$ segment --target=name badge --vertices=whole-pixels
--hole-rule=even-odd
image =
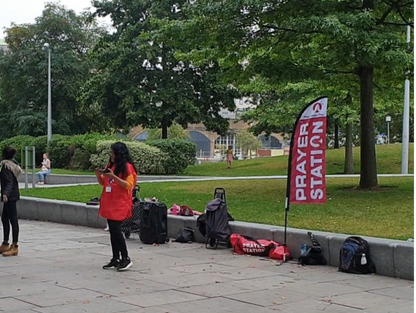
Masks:
[[[111,186],[107,186],[105,190],[106,190],[107,193],[111,192]]]

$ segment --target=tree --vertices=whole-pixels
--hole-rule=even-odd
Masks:
[[[181,9],[183,1],[172,3],[160,0],[154,1],[146,0],[140,1],[116,0],[114,1],[94,1],[97,16],[111,16],[115,32],[104,36],[94,50],[94,55],[98,65],[96,74],[91,79],[84,90],[83,103],[99,102],[105,115],[110,117],[114,126],[124,129],[131,126],[140,125],[147,128],[162,128],[162,138],[168,138],[167,128],[175,122],[184,127],[189,123],[202,123],[210,130],[225,134],[229,121],[219,115],[220,108],[234,109],[235,90],[217,79],[221,70],[216,61],[197,67],[190,62],[177,59],[167,39],[160,35],[161,24],[166,20],[179,21],[183,16]]]
[[[370,189],[378,186],[374,140],[374,91],[375,77],[388,75],[391,81],[401,78],[407,68],[413,68],[413,55],[407,54],[404,33],[406,25],[412,25],[413,9],[414,5],[412,1],[402,0],[373,0],[351,1],[324,0],[273,2],[263,0],[255,1],[245,0],[236,2],[232,1],[200,0],[189,4],[187,11],[194,16],[191,22],[172,24],[170,31],[178,34],[178,40],[185,43],[189,59],[206,60],[212,58],[220,61],[221,65],[227,69],[227,75],[238,76],[237,82],[260,77],[272,86],[309,79],[325,81],[330,74],[345,75],[347,80],[354,80],[359,90],[358,98],[360,99],[360,119],[361,160],[360,188]]]
[[[170,139],[186,139],[184,140],[190,139],[190,136],[188,132],[181,126],[175,123],[173,123],[167,130],[169,140]],[[147,140],[153,140],[162,139],[162,129],[158,128],[160,129],[149,129],[148,131],[148,135]]]
[[[251,150],[256,150],[262,148],[263,146],[262,142],[255,136],[251,133],[246,131],[239,131],[236,136],[237,142],[241,149],[243,153],[243,156],[248,156],[250,159],[251,155]],[[250,155],[249,153],[250,150]]]
[[[77,134],[90,130],[90,125],[94,120],[88,118],[87,112],[81,110],[78,99],[80,88],[89,76],[93,65],[88,58],[87,52],[98,36],[99,30],[94,23],[88,23],[86,15],[79,15],[59,4],[47,3],[41,16],[37,18],[34,24],[11,25],[6,31],[7,50],[0,55],[0,93],[2,97],[0,116],[4,123],[0,126],[8,136],[23,134],[38,136],[46,133],[47,99],[47,87],[48,83],[47,74],[48,64],[47,51],[42,49],[45,43],[49,44],[51,51],[52,94],[52,110],[53,132],[63,134]]]

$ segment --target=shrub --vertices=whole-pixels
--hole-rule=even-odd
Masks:
[[[195,165],[196,146],[194,143],[186,140],[174,139],[167,139],[165,140],[156,140],[146,141],[146,144],[159,148],[162,152],[166,153],[168,157],[163,165],[164,165],[166,175],[167,174],[175,174],[183,172],[189,165]]]
[[[0,142],[0,153],[6,146],[10,146],[14,147],[17,151],[16,157],[15,158],[18,163],[22,163],[22,157],[21,153],[25,146],[31,146],[31,143],[34,138],[34,137],[27,135],[20,135],[18,136],[12,137],[4,140]]]
[[[51,161],[53,167],[58,168],[68,168],[69,164],[74,151],[73,147],[71,147],[71,137],[62,135],[54,135],[48,146],[49,157]]]
[[[96,133],[88,133],[88,134],[72,136],[71,141],[71,159],[69,164],[69,168],[74,169],[89,170],[93,169],[90,159],[90,155],[97,153],[97,142],[105,140],[117,140],[118,138],[114,135],[104,135]]]
[[[43,158],[43,153],[48,152],[47,147],[47,136],[34,137],[30,144],[31,146],[35,147],[35,157],[36,163],[34,163],[38,166],[40,166],[41,163]]]
[[[155,147],[151,147],[144,143],[139,142],[127,141],[122,141],[125,142],[129,149],[133,160],[138,171],[143,174],[164,174],[165,172],[163,165],[167,158],[167,155]],[[108,163],[109,159],[109,152],[113,143],[117,141],[113,140],[113,141],[106,140],[108,141],[99,141],[96,148],[97,152],[96,154],[92,154],[90,158],[90,162],[94,168],[102,168]]]

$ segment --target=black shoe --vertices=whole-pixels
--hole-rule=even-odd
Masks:
[[[109,263],[103,266],[103,269],[111,269],[118,268],[119,264],[120,266],[120,261],[116,259],[111,259]]]
[[[133,264],[133,262],[129,259],[131,258],[127,258],[125,259],[120,262],[118,267],[117,268],[118,271],[124,271],[131,267]]]

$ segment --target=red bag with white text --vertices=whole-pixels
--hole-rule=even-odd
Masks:
[[[288,260],[290,257],[289,251],[287,247],[288,246],[278,245],[269,251],[269,256],[271,259],[280,260]]]
[[[262,239],[256,240],[250,237],[237,234],[232,234],[230,237],[230,242],[236,254],[246,254],[258,256],[268,256],[270,251],[274,248],[280,244],[270,240],[266,240]]]

